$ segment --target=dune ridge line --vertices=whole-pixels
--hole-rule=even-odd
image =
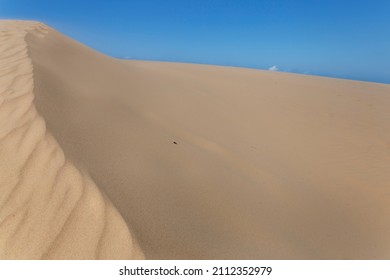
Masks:
[[[33,103],[34,96],[33,91],[34,86],[33,69],[25,40],[27,33],[32,32],[38,37],[43,38],[48,31],[48,27],[41,23],[29,21],[0,21],[0,193],[0,259],[120,259],[143,258],[143,254],[122,218],[113,205],[85,172],[81,172],[67,159],[58,143],[46,128],[45,120],[38,113]]]

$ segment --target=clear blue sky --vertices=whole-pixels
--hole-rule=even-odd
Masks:
[[[42,21],[79,41],[111,56],[126,58],[201,63],[240,66],[267,69],[275,65],[281,71],[321,75],[386,83],[390,83],[390,0],[128,0],[96,1],[78,0],[0,0],[0,18],[33,19]]]

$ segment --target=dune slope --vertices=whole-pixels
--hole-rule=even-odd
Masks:
[[[214,259],[390,259],[390,110],[390,86],[386,85],[228,67],[137,61],[122,61],[105,56],[43,25],[25,29],[28,53],[33,69],[33,104],[51,136],[47,136],[64,153],[60,155],[78,175],[87,178],[97,196],[108,203],[99,190],[111,200],[138,241],[147,258]],[[102,208],[99,203],[80,203],[80,215],[97,227],[101,215],[92,207]],[[95,229],[73,227],[62,238],[73,238],[96,233]],[[119,250],[114,237],[117,231],[111,229],[106,241],[107,249]],[[18,158],[11,151],[6,157],[7,162]],[[124,228],[118,213],[110,206],[119,224]],[[57,157],[51,154],[47,159],[38,159],[43,164]],[[12,168],[17,180],[20,173],[18,165]],[[4,117],[0,117],[9,127],[16,126]],[[12,201],[9,213],[14,212],[16,203]],[[42,170],[34,170],[34,176],[42,175]],[[22,149],[20,144],[13,144],[14,149]],[[8,252],[19,252],[11,247]],[[35,223],[39,229],[46,227]],[[48,216],[54,214],[47,209]],[[38,131],[29,124],[32,131]]]
[[[77,169],[66,157],[61,148],[46,127],[45,121],[36,110],[33,101],[33,69],[28,54],[25,38],[28,31],[40,38],[44,37],[48,31],[44,25],[32,22],[0,21],[0,180],[0,259],[94,259],[143,258],[142,253],[133,239],[125,222],[110,202],[100,191],[90,177]]]

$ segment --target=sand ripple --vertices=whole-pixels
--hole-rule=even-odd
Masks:
[[[92,259],[143,258],[142,254],[121,216],[97,187],[88,175],[81,172],[66,158],[61,148],[46,128],[45,121],[37,112],[33,103],[33,88],[34,84],[32,64],[28,56],[25,40],[27,31],[34,31],[37,36],[43,38],[47,32],[47,27],[40,23],[15,21],[1,21],[0,26],[0,259]]]

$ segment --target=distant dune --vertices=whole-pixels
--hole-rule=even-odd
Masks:
[[[390,259],[390,85],[370,83],[240,68],[172,63],[118,60],[99,53],[40,23],[25,21],[0,21],[0,259],[127,259],[131,258],[166,259]]]

